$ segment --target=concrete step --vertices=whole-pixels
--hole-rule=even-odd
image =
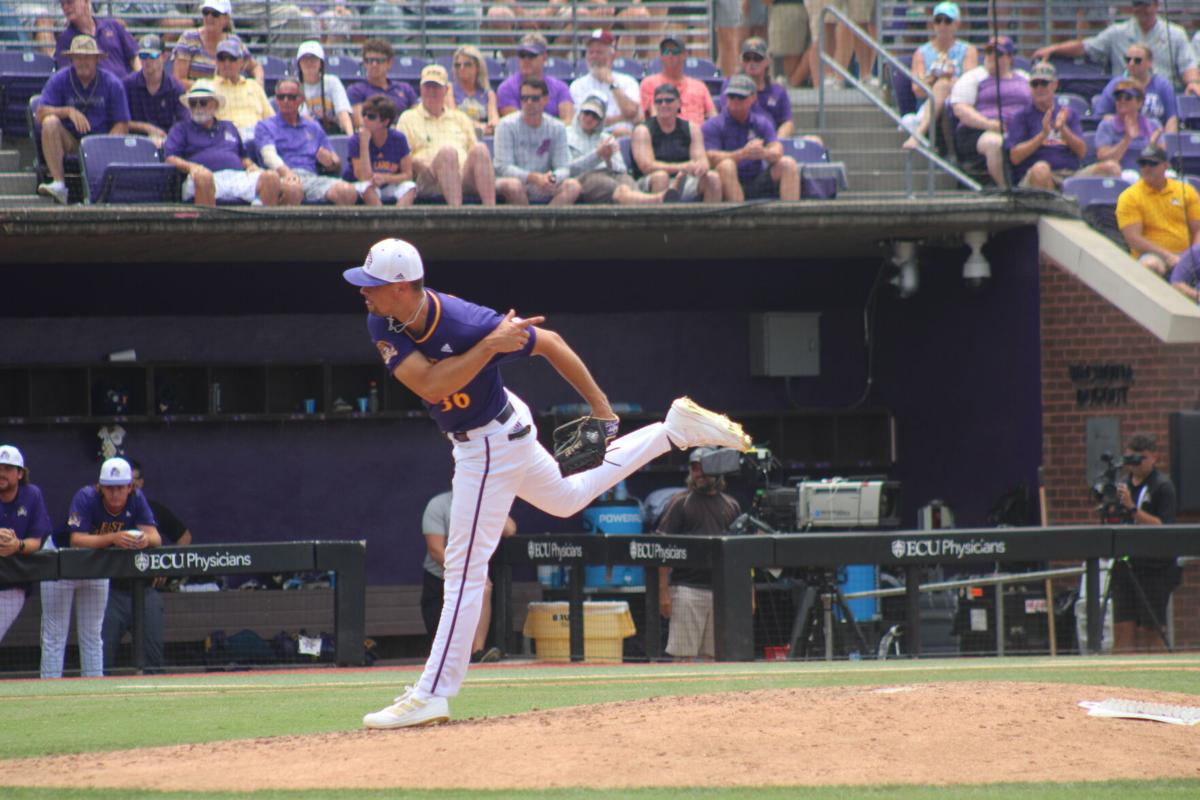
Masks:
[[[903,170],[879,170],[848,171],[849,193],[857,195],[880,193],[902,193],[906,191],[906,180]],[[950,175],[940,174],[935,176],[934,187],[938,190],[953,190],[959,185]],[[922,171],[914,171],[912,181],[914,191],[919,194],[926,191],[928,185],[926,172]]]
[[[36,177],[33,173],[25,172],[0,172],[0,195],[11,195],[34,194],[37,188]]]
[[[874,170],[903,170],[909,153],[898,146],[882,148],[838,150],[834,155],[837,161],[843,162],[849,171],[856,172]],[[923,173],[928,162],[921,154],[912,154],[912,169]]]
[[[27,195],[10,195],[0,194],[0,207],[23,207],[49,205],[55,204],[52,199],[39,196],[35,194]]]
[[[14,172],[21,170],[21,154],[16,150],[0,150],[0,172]]]
[[[862,129],[828,128],[823,131],[818,130],[802,131],[802,133],[820,135],[832,157],[840,158],[841,154],[849,151],[886,150],[893,149],[900,152],[902,142],[907,138],[907,134],[889,129]]]

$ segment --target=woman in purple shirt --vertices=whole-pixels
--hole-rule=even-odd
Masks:
[[[1179,124],[1176,95],[1169,79],[1154,72],[1152,51],[1144,44],[1131,44],[1125,51],[1126,70],[1124,75],[1113,78],[1093,102],[1093,114],[1107,116],[1116,113],[1117,108],[1115,95],[1116,87],[1124,81],[1132,82],[1143,91],[1144,99],[1141,114],[1159,122],[1167,133],[1177,133]]]
[[[1157,144],[1162,134],[1162,127],[1158,122],[1142,113],[1144,95],[1141,88],[1134,81],[1124,80],[1117,83],[1113,92],[1116,103],[1116,114],[1103,120],[1098,128],[1095,140],[1097,161],[1111,160],[1120,162],[1126,181],[1136,183],[1139,178],[1137,163],[1138,154],[1149,144]]]
[[[742,73],[754,80],[757,89],[755,110],[769,117],[775,125],[777,137],[781,139],[791,138],[794,133],[794,124],[791,104],[787,90],[771,80],[767,42],[758,36],[746,39],[742,46],[741,61]],[[727,78],[717,101],[718,110],[723,111],[726,105],[724,90],[728,83]]]

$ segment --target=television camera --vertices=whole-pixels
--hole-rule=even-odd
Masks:
[[[1145,456],[1138,454],[1131,454],[1117,458],[1110,452],[1105,452],[1099,457],[1104,467],[1092,487],[1093,497],[1097,503],[1096,509],[1103,524],[1121,524],[1129,522],[1133,513],[1118,500],[1118,486],[1121,482],[1119,472],[1123,467],[1140,464]]]

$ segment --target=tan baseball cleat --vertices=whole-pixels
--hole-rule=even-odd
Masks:
[[[447,700],[443,697],[419,698],[412,687],[406,687],[405,693],[395,699],[394,704],[377,712],[369,713],[362,718],[364,726],[371,729],[388,729],[434,725],[446,722],[450,719]]]
[[[668,437],[677,447],[684,448],[703,446],[713,446],[730,448],[744,452],[754,447],[751,437],[745,433],[741,425],[718,413],[703,408],[687,397],[680,397],[673,402],[665,420]]]

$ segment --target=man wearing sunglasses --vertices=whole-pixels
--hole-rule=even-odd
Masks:
[[[366,40],[362,48],[362,61],[366,77],[365,81],[355,82],[347,88],[347,94],[352,107],[353,124],[356,130],[361,130],[363,125],[362,114],[363,103],[372,95],[383,95],[391,99],[397,110],[397,116],[418,103],[419,99],[415,90],[407,82],[391,80],[389,73],[394,63],[394,49],[388,41],[380,38]]]
[[[496,190],[510,205],[527,205],[531,202],[555,205],[570,205],[575,203],[581,192],[580,182],[570,177],[570,157],[565,124],[545,112],[549,92],[546,83],[539,78],[522,79],[519,99],[522,105],[521,113],[503,118],[497,127],[495,145]]]
[[[275,111],[266,95],[263,85],[259,81],[246,78],[243,72],[245,61],[242,43],[233,39],[225,39],[217,46],[216,75],[212,83],[213,88],[223,101],[217,112],[218,119],[232,122],[245,142],[253,139],[256,124],[275,115]]]
[[[691,201],[700,198],[706,203],[716,203],[722,200],[721,180],[709,166],[700,125],[680,118],[680,96],[677,88],[669,83],[659,85],[654,94],[655,115],[635,129],[632,142],[633,174],[641,191],[653,193],[665,191],[670,183],[680,191],[680,200]]]
[[[335,174],[341,174],[341,161],[320,124],[310,118],[300,116],[299,109],[305,99],[299,83],[295,78],[284,78],[276,84],[276,98],[279,108],[279,114],[256,124],[255,141],[264,165],[278,174],[281,180],[284,205],[299,205],[302,201],[315,202],[327,201],[339,205],[354,205],[358,199],[358,194],[353,185],[339,178],[317,174],[320,166]]]
[[[499,113],[503,117],[521,110],[519,95],[522,91],[521,82],[526,78],[536,78],[545,82],[548,90],[545,112],[557,117],[568,125],[574,118],[575,106],[569,88],[565,82],[545,74],[548,44],[545,37],[539,33],[530,33],[521,38],[517,53],[519,70],[504,80],[496,90]]]
[[[187,176],[183,185],[182,198],[185,202],[194,200],[196,205],[215,206],[218,201],[273,206],[281,203],[281,183],[278,175],[261,169],[249,159],[234,123],[216,118],[223,101],[209,80],[202,79],[195,82],[181,101],[189,106],[190,119],[175,124],[171,129],[163,149],[165,161]]]
[[[662,67],[661,72],[645,77],[640,84],[640,96],[642,108],[646,118],[655,114],[653,101],[656,89],[666,83],[673,84],[678,91],[681,101],[680,118],[701,125],[707,119],[716,115],[717,110],[706,85],[701,81],[686,75],[684,71],[685,49],[682,40],[672,33],[660,40],[659,52]]]
[[[1140,151],[1137,162],[1141,179],[1119,195],[1116,211],[1117,224],[1134,257],[1150,270],[1164,277],[1179,263],[1181,254],[1193,245],[1200,244],[1200,196],[1191,184],[1167,177],[1168,161],[1166,152],[1155,144]]]
[[[1200,68],[1185,31],[1180,25],[1158,18],[1159,0],[1132,0],[1133,15],[1126,21],[1113,24],[1095,36],[1051,45],[1038,49],[1033,55],[1035,60],[1048,59],[1053,56],[1072,58],[1084,56],[1090,61],[1107,64],[1113,75],[1119,75],[1125,67],[1124,56],[1129,45],[1141,44],[1151,48],[1156,72],[1185,85],[1188,93],[1200,95]]]
[[[131,115],[130,130],[147,136],[160,148],[173,124],[187,118],[186,107],[179,101],[185,90],[172,75],[166,74],[162,56],[162,45],[160,37],[154,34],[148,34],[139,41],[139,59],[143,69],[126,77],[123,82]]]
[[[706,121],[702,127],[705,148],[710,165],[720,177],[725,202],[742,202],[747,199],[776,198],[786,201],[795,201],[800,199],[800,183],[798,166],[793,158],[784,154],[770,118],[755,111],[756,89],[753,80],[745,75],[734,75],[724,90],[726,109],[719,115]]]
[[[60,6],[68,25],[58,36],[53,57],[59,68],[70,66],[72,62],[68,50],[75,37],[82,34],[94,39],[102,54],[100,67],[123,79],[129,74],[141,69],[137,44],[121,22],[115,19],[93,16],[90,0],[60,0]]]

